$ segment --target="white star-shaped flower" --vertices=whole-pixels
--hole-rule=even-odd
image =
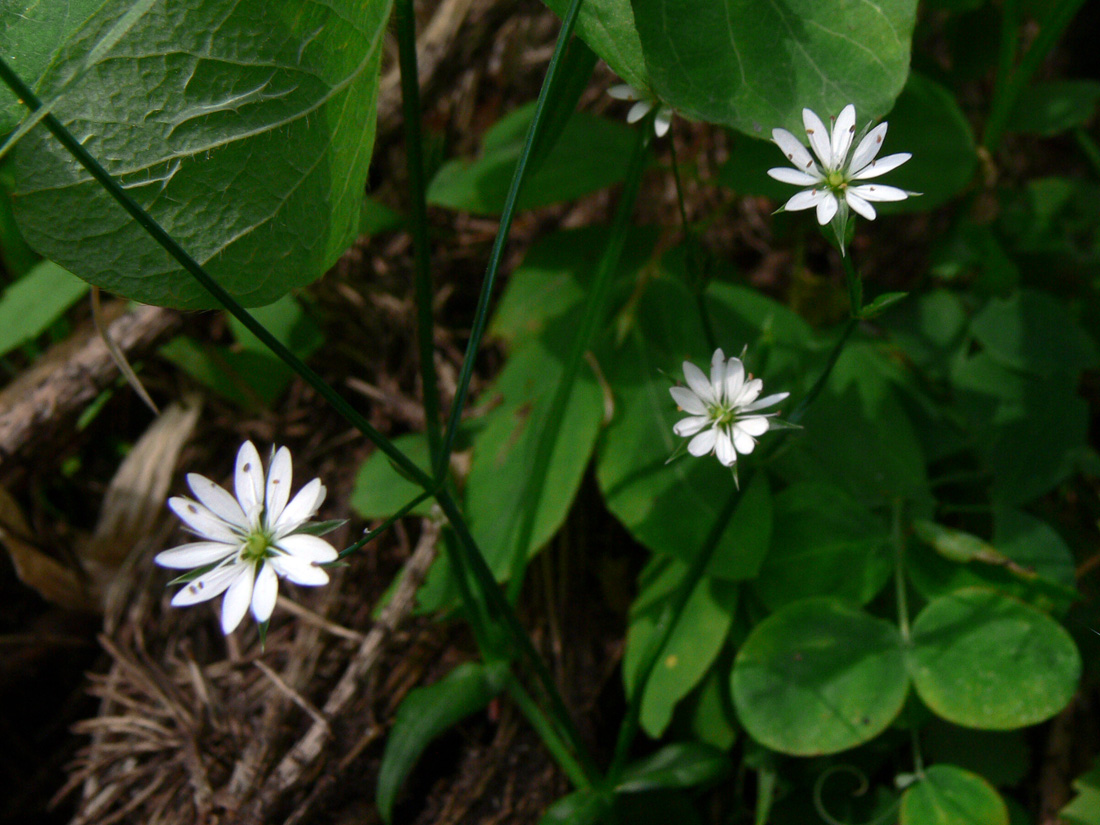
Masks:
[[[795,168],[781,167],[768,170],[768,175],[781,182],[808,187],[788,200],[783,209],[792,211],[816,208],[817,221],[824,227],[840,213],[842,222],[846,220],[848,207],[868,219],[875,219],[876,212],[871,202],[905,200],[911,193],[896,187],[878,184],[858,184],[854,182],[872,179],[896,168],[911,158],[911,153],[899,153],[876,159],[887,131],[887,123],[883,122],[869,131],[851,152],[856,128],[856,113],[854,105],[849,104],[841,111],[830,132],[815,113],[803,108],[803,124],[816,160],[797,138],[787,130],[779,128],[773,130],[773,138]]]
[[[651,95],[640,91],[627,84],[620,84],[610,88],[607,94],[616,99],[621,100],[636,101],[629,111],[627,117],[627,123],[633,124],[645,117],[652,109],[657,108],[654,124],[654,132],[658,138],[665,136],[669,130],[673,111],[670,106],[663,104]]]
[[[679,407],[690,416],[674,424],[675,435],[692,438],[686,449],[694,456],[704,456],[713,452],[722,464],[729,467],[735,464],[738,454],[747,455],[754,450],[757,439],[769,430],[771,417],[779,413],[759,414],[759,410],[772,406],[789,397],[786,392],[759,398],[763,385],[761,380],[747,375],[742,361],[735,357],[726,359],[721,348],[713,353],[710,379],[690,361],[682,364],[688,387],[670,387],[670,392]]]
[[[188,474],[187,481],[196,498],[172,497],[167,504],[200,540],[158,553],[154,561],[161,566],[176,569],[195,568],[199,573],[171,599],[174,606],[186,606],[212,599],[224,592],[221,622],[223,632],[227,635],[237,628],[249,607],[258,623],[270,619],[277,596],[279,576],[300,585],[317,586],[329,582],[328,572],[316,565],[337,560],[337,550],[322,538],[303,531],[324,500],[327,490],[318,478],[311,480],[290,500],[292,463],[290,451],[284,446],[273,452],[266,478],[256,447],[247,440],[238,451],[235,474],[236,498],[218,484],[199,474]]]

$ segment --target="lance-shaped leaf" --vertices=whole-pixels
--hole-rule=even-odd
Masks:
[[[390,0],[244,0],[230,5],[202,0],[154,3],[141,17],[118,28],[133,3],[107,0],[56,51],[40,77],[27,77],[43,100],[56,100],[54,114],[166,231],[242,303],[259,306],[319,277],[354,238],[373,141],[381,45]],[[35,249],[93,284],[143,302],[180,307],[213,306],[213,301],[115,202],[43,127],[36,127],[14,148],[14,211],[24,235]]]

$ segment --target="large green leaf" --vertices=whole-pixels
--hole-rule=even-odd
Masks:
[[[618,793],[637,793],[661,789],[686,788],[709,783],[730,772],[731,764],[728,755],[723,751],[713,746],[694,742],[673,743],[625,768],[616,787]]]
[[[666,645],[662,648],[641,699],[640,724],[652,737],[659,738],[671,720],[674,708],[700,681],[717,656],[728,635],[737,603],[738,589],[736,584],[705,576],[697,581]],[[659,556],[654,558],[642,573],[637,598],[632,606],[623,665],[623,676],[629,696],[636,694],[640,667],[655,642],[655,630],[675,593],[683,584],[688,569],[686,562]]]
[[[1025,289],[1003,299],[993,299],[974,317],[971,327],[973,334],[995,361],[1011,368],[1042,375],[1054,372],[1076,373],[1096,365],[1099,357],[1096,343],[1075,321],[1066,305],[1049,294],[1035,290]]]
[[[813,596],[832,595],[862,604],[871,600],[888,580],[893,569],[887,524],[840,488],[826,483],[803,482],[794,484],[776,497],[774,513],[775,526],[771,548],[753,585],[765,604],[774,609],[793,601]]]
[[[903,793],[900,810],[900,825],[1009,825],[1008,811],[1004,801],[995,789],[979,776],[952,765],[934,765],[924,771],[923,776]]]
[[[896,627],[837,599],[813,598],[790,604],[763,621],[752,631],[737,655],[732,675],[732,691],[739,718],[747,731],[761,744],[787,754],[808,756],[839,752],[867,741],[881,733],[902,710],[908,688],[901,637]]]
[[[402,701],[387,739],[378,773],[377,805],[385,821],[391,820],[394,803],[402,784],[423,751],[432,740],[463,719],[482,708],[503,689],[507,674],[507,664],[486,665],[467,663],[458,667],[437,683],[413,690]]]
[[[913,625],[909,667],[917,692],[926,705],[938,715],[957,724],[982,729],[1003,730],[1035,724],[1053,716],[1065,706],[1075,692],[1082,664],[1075,644],[1064,628],[1045,614],[1018,601],[985,589],[971,588],[934,600],[923,609]]]
[[[65,89],[54,113],[145,209],[240,302],[263,305],[320,276],[354,238],[373,141],[381,44],[390,6],[389,0],[242,0],[229,6],[214,2],[171,3],[159,0],[86,72],[86,59],[133,5],[122,0],[108,0],[71,36],[40,77],[29,77],[44,100]],[[14,148],[14,212],[30,245],[91,283],[143,302],[182,307],[214,306],[215,302],[162,250],[43,128],[36,128]]]
[[[6,288],[0,298],[0,355],[4,355],[17,346],[36,337],[43,332],[72,305],[87,293],[89,286],[52,261],[44,260],[34,265],[23,278]]]
[[[634,15],[652,85],[656,95],[689,117],[732,126],[748,134],[767,134],[774,126],[802,132],[801,109],[812,108],[826,121],[848,103],[855,103],[860,119],[871,119],[887,112],[906,81],[916,9],[916,0],[887,0],[875,4],[810,0],[785,0],[763,4],[752,0],[633,0]]]

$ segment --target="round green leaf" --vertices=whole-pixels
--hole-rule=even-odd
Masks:
[[[1038,723],[1058,713],[1068,702],[1076,689],[1082,663],[1076,647],[1066,630],[1047,615],[1019,601],[986,589],[970,588],[939,598],[927,605],[913,624],[909,667],[918,695],[933,712],[949,721],[968,727],[995,730],[1010,729]]]
[[[59,120],[182,247],[243,304],[261,306],[322,275],[354,238],[373,144],[381,46],[391,3],[344,0],[304,5],[296,0],[241,0],[235,3],[154,3],[114,42],[110,39],[133,2],[106,0],[58,51],[41,78],[28,78],[44,101],[62,93],[54,111]],[[91,283],[145,303],[192,308],[217,304],[105,191],[44,128],[34,128],[13,149],[13,209],[25,238],[35,249]]]
[[[750,634],[736,657],[732,677],[732,692],[738,715],[745,729],[759,742],[782,753],[807,756],[833,753],[849,749],[878,735],[902,710],[908,686],[900,635],[893,624],[873,617],[842,601],[817,597],[788,605],[758,625]]]
[[[802,133],[801,108],[810,107],[826,121],[848,103],[855,103],[861,119],[885,114],[904,84],[909,66],[910,42],[915,20],[915,0],[890,0],[874,3],[821,3],[807,0],[761,3],[750,0],[633,0],[635,21],[653,88],[658,96],[689,117],[724,124],[759,137],[778,125]]]
[[[923,777],[903,792],[900,810],[900,825],[1009,825],[1008,812],[1004,801],[994,788],[979,776],[952,765],[935,765],[926,770]]]
[[[1041,375],[1064,372],[1073,374],[1095,365],[1099,359],[1096,343],[1073,319],[1069,307],[1049,294],[1036,290],[1024,289],[1005,299],[993,298],[973,320],[971,327],[973,334],[995,361],[1007,367]]]

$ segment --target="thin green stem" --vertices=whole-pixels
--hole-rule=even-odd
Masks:
[[[624,719],[620,726],[613,758],[608,774],[611,784],[617,782],[620,773],[625,765],[638,730],[641,706],[646,688],[662,652],[670,639],[692,593],[701,580],[735,511],[740,498],[740,491],[734,491],[719,514],[669,604],[662,612],[640,666]]]
[[[833,369],[849,337],[856,327],[858,322],[855,318],[851,318],[846,324],[837,342],[830,353],[826,366],[810,390],[787,418],[790,423],[797,424],[802,418],[808,408],[824,388]]]
[[[592,782],[582,766],[574,757],[568,746],[560,737],[557,730],[546,717],[538,706],[514,677],[510,676],[507,682],[506,688],[510,697],[523,714],[575,788],[579,789],[591,787]]]
[[[552,706],[554,720],[586,769],[587,775],[594,777],[598,775],[595,764],[587,752],[551,674],[541,656],[535,648],[480,552],[449,490],[443,488],[436,495],[437,500],[454,529],[463,552],[456,575],[467,569],[478,583],[489,606],[504,625],[510,636],[518,646],[518,652],[528,664]]]
[[[216,299],[272,351],[307,382],[347,420],[358,429],[424,489],[432,490],[436,483],[376,429],[340,395],[309,367],[273,336],[222,287],[134,200],[52,114],[46,114],[41,121],[54,136],[156,242],[161,246]],[[4,60],[0,57],[0,79],[35,113],[41,106],[40,101]]]
[[[892,542],[894,546],[895,564],[895,584],[899,630],[904,642],[908,647],[911,638],[906,577],[905,554],[905,540],[902,521],[903,517],[903,503],[901,499],[895,499],[892,508]]]
[[[1019,0],[1006,0],[1004,5],[999,68],[990,114],[985,127],[982,144],[991,154],[998,149],[1010,115],[1019,96],[1080,8],[1085,0],[1058,0],[1040,23],[1039,33],[1021,58],[1015,70],[1011,70],[1011,58],[1015,53],[1017,33],[1019,28]]]
[[[426,499],[432,496],[432,491],[424,491],[409,502],[375,529],[366,531],[361,538],[340,552],[339,557],[344,558],[360,549],[386,531],[397,521],[405,516]]]
[[[850,303],[850,314],[853,319],[859,318],[863,307],[862,299],[863,295],[862,281],[858,273],[855,269],[851,254],[842,255],[842,263],[844,268],[846,284]]]
[[[542,125],[550,91],[556,77],[562,57],[575,26],[581,0],[571,0],[559,33],[557,43],[538,97],[533,118],[527,133],[505,202],[500,224],[491,252],[460,374],[444,434],[441,450],[434,467],[436,477],[442,476],[446,471],[466,400],[475,360],[487,322],[489,306],[507,239],[516,209],[517,201],[536,139]]]
[[[508,589],[509,602],[515,603],[524,579],[522,572],[543,493],[549,474],[549,468],[568,404],[586,352],[606,314],[606,307],[625,244],[648,153],[650,125],[647,121],[639,129],[627,170],[624,187],[615,214],[609,240],[598,265],[595,279],[587,297],[564,363],[559,381],[544,415],[540,415],[535,450],[524,484],[523,504],[511,562]]]
[[[395,0],[395,14],[398,43],[407,167],[411,200],[411,230],[414,252],[415,286],[418,311],[418,347],[427,436],[433,468],[440,453],[441,442],[439,389],[434,362],[434,325],[433,312],[434,290],[431,272],[421,121],[421,113],[415,33],[415,18],[411,0]]]
[[[713,351],[718,347],[717,338],[704,296],[706,286],[698,262],[694,228],[688,219],[682,182],[679,167],[674,134],[670,131],[669,138],[671,164],[677,196],[679,212],[685,237],[688,241],[687,256],[687,264],[690,283],[697,306],[709,349]]]

